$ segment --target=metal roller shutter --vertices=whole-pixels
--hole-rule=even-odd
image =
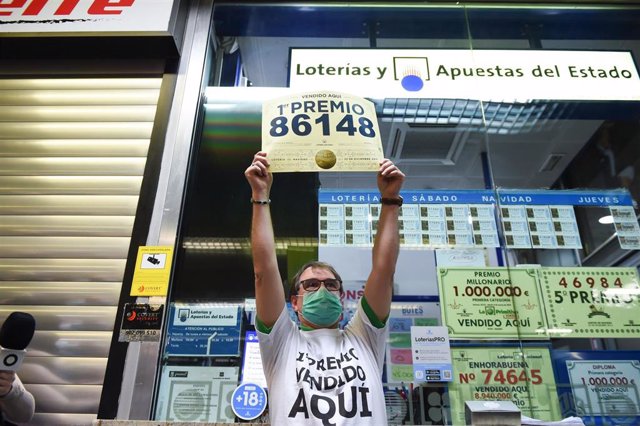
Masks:
[[[74,78],[70,79],[2,79],[0,85],[0,322],[14,311],[28,311],[36,318],[37,328],[19,375],[36,400],[36,413],[32,425],[89,425],[96,417],[115,316],[162,78]]]

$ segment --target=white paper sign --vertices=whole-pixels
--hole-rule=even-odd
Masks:
[[[234,416],[230,404],[230,397],[237,386],[238,372],[238,367],[212,367],[164,366],[159,390],[156,414],[156,420],[162,420],[186,422],[234,422]]]
[[[253,331],[247,331],[245,334],[245,348],[242,369],[242,383],[253,383],[259,385],[263,388],[267,389],[266,376],[265,378],[263,367],[257,332]]]
[[[411,326],[411,348],[413,365],[414,377],[415,382],[444,382],[453,380],[451,354],[447,327],[441,326],[433,327]]]
[[[383,152],[374,104],[366,99],[344,93],[317,90],[319,91],[295,94],[263,102],[262,112],[262,149],[268,153],[271,172],[359,171],[378,171]]]
[[[440,249],[436,251],[436,260],[438,267],[482,267],[487,266],[487,262],[484,249]]]
[[[291,49],[290,88],[309,90],[331,88],[377,99],[392,98],[420,98],[475,99],[500,102],[527,102],[533,100],[640,100],[640,80],[631,52],[617,51],[540,50],[390,49]]]

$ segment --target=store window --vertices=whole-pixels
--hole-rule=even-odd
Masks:
[[[396,273],[383,376],[387,414],[391,424],[462,424],[476,401],[510,403],[521,415],[547,421],[577,416],[587,424],[633,424],[640,421],[638,319],[638,253],[640,234],[637,219],[640,102],[636,58],[640,44],[637,8],[556,7],[467,5],[448,6],[321,4],[254,4],[216,2],[211,33],[218,46],[205,93],[184,207],[155,419],[238,422],[229,397],[241,382],[265,385],[256,356],[253,275],[250,245],[251,193],[243,173],[261,144],[263,102],[269,99],[319,87],[336,91],[344,80],[323,80],[343,73],[347,88],[375,104],[383,150],[407,175],[401,217],[401,252]],[[377,192],[373,174],[360,172],[277,173],[271,196],[279,266],[285,285],[307,259],[330,261],[342,274],[347,291],[343,300],[347,314],[360,297],[368,272],[377,206],[368,196]],[[448,338],[445,351],[419,346],[411,333],[439,333],[444,329]],[[354,75],[364,74],[364,57],[390,66],[372,65],[368,73],[378,78],[362,92]],[[395,73],[397,95],[383,84],[385,70]],[[316,57],[326,68],[305,66],[304,57]],[[341,67],[330,63],[344,57]],[[353,193],[368,195],[354,201]],[[259,419],[268,420],[268,410]]]

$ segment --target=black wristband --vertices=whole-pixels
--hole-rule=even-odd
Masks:
[[[393,198],[388,198],[382,197],[380,200],[381,204],[386,205],[393,205],[402,206],[403,204],[403,200],[402,196],[398,196]]]
[[[271,201],[270,199],[264,200],[255,200],[252,198],[251,197],[250,201],[252,204],[267,205],[271,203]]]

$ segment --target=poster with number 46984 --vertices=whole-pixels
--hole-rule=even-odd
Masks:
[[[315,91],[304,93],[297,93],[264,102],[262,110],[262,150],[267,152],[271,172],[365,171],[377,171],[383,155],[380,133],[376,117],[375,106],[372,102],[363,98],[343,93],[327,91]]]

